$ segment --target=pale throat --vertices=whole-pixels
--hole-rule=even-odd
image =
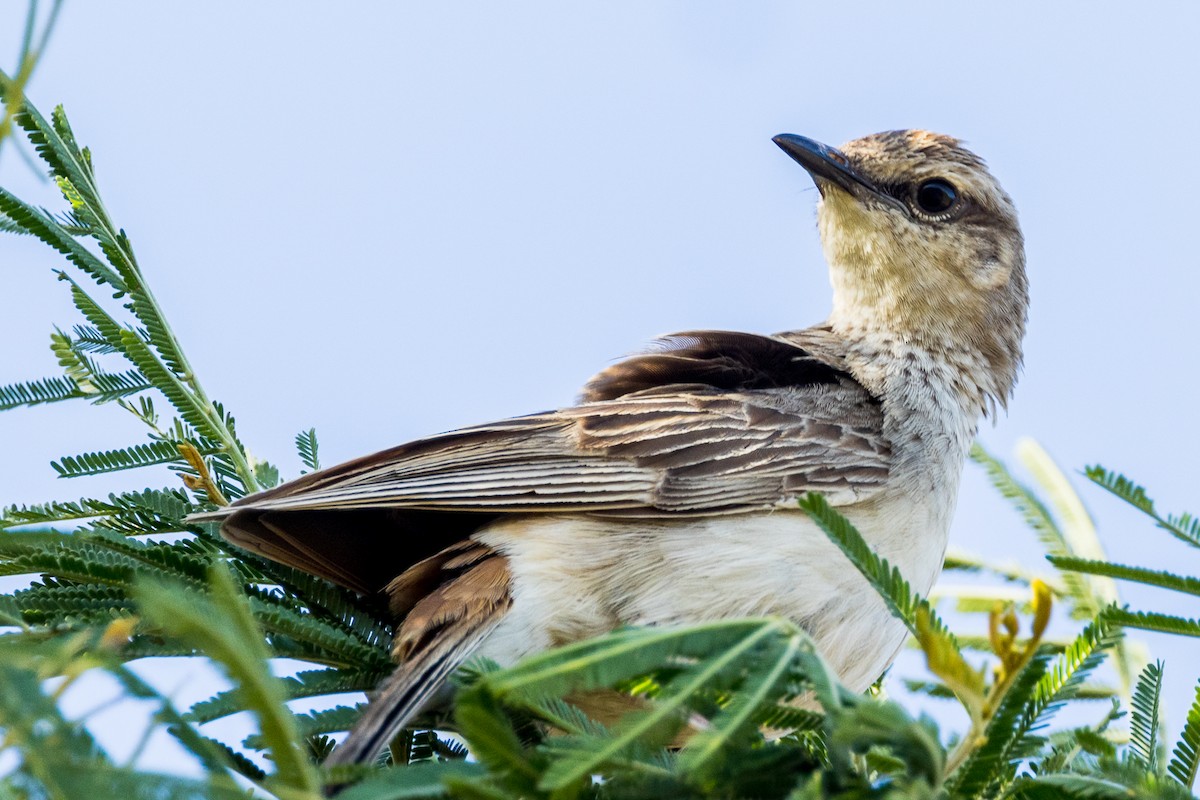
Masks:
[[[854,201],[839,204],[832,196],[824,202],[819,224],[833,291],[833,305],[828,321],[834,331],[862,348],[863,363],[871,363],[883,353],[891,359],[910,364],[917,357],[928,377],[944,384],[972,418],[989,407],[988,396],[1002,398],[1007,394],[981,350],[979,334],[986,316],[985,297],[960,276],[965,272],[961,264],[941,264],[927,260],[932,249],[918,241],[907,247],[897,246],[912,234],[887,228]],[[884,376],[860,375],[878,392],[888,382]]]
[[[967,248],[949,248],[946,242],[922,241],[901,223],[864,209],[858,202],[838,192],[823,200],[819,215],[819,227],[833,291],[833,304],[829,321],[835,330],[846,335],[881,334],[932,349],[971,347],[971,331],[981,323],[986,311],[980,291],[964,278],[972,269],[961,262],[968,258]]]

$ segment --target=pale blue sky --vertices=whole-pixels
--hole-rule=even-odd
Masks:
[[[768,332],[818,323],[829,309],[829,289],[814,224],[815,193],[807,176],[769,141],[784,130],[835,143],[881,129],[921,126],[962,137],[986,159],[1018,204],[1027,241],[1033,300],[1024,373],[1008,415],[981,433],[987,446],[1007,457],[1017,436],[1033,435],[1070,470],[1098,461],[1138,478],[1166,510],[1197,509],[1197,314],[1200,268],[1196,254],[1198,12],[1188,4],[1012,3],[982,11],[968,4],[631,2],[621,3],[89,3],[69,1],[30,95],[45,110],[64,102],[79,138],[93,148],[101,187],[210,392],[233,410],[248,446],[294,475],[293,435],[315,424],[327,464],[442,429],[566,404],[590,374],[662,332],[708,327]],[[28,502],[164,481],[139,474],[72,484],[56,480],[48,462],[68,453],[128,445],[143,433],[116,407],[56,406],[0,414],[0,502]],[[8,301],[0,322],[0,383],[52,374],[49,326],[76,321],[46,247],[5,237],[0,244]],[[1035,540],[969,466],[952,545],[1038,563]],[[1114,559],[1196,572],[1198,558],[1098,491],[1082,488]],[[1190,696],[1200,661],[1195,643],[1155,638],[1177,706]],[[8,151],[0,160],[0,182],[42,202],[56,201]],[[24,3],[0,6],[0,64],[11,70]],[[1195,617],[1197,609],[1168,596],[1128,591],[1131,601]]]

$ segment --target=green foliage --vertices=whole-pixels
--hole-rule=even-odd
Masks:
[[[922,612],[928,615],[930,628],[937,633],[953,638],[945,624],[939,619],[929,602],[915,594],[899,570],[875,554],[863,538],[843,516],[834,511],[820,494],[810,494],[800,500],[800,506],[826,533],[882,597],[894,615],[903,621],[916,634],[918,614]]]
[[[1182,576],[1166,571],[1158,571],[1101,561],[1066,557],[1048,556],[1048,560],[1055,566],[1062,570],[1105,576],[1117,579],[1135,581],[1140,583],[1194,595],[1200,595],[1200,579],[1188,576]]]
[[[81,382],[72,376],[50,377],[39,380],[0,386],[0,412],[14,408],[74,399],[88,399],[97,403],[121,399],[152,388],[147,379],[135,370],[128,370],[117,373],[107,373],[97,370],[91,372],[86,382]]]
[[[94,475],[161,464],[172,464],[181,460],[179,449],[175,442],[161,441],[135,445],[124,449],[85,453],[73,456],[64,456],[60,460],[51,463],[52,468],[62,477],[78,477]],[[210,455],[219,451],[211,447],[207,447],[200,451],[202,455]]]
[[[1200,761],[1200,685],[1198,685],[1195,700],[1188,711],[1186,722],[1178,743],[1173,751],[1171,761],[1167,769],[1169,773],[1184,786],[1190,788],[1194,785]]]
[[[1011,689],[1001,697],[998,707],[984,728],[979,738],[980,744],[972,750],[955,773],[951,787],[957,795],[968,797],[986,797],[994,795],[994,787],[1011,778],[1010,772],[1014,771],[1014,753],[1020,744],[1021,734],[1030,727],[1022,722],[1029,718],[1038,716],[1036,709],[1028,706],[1030,699],[1036,696],[1037,688],[1045,676],[1047,657],[1045,653],[1038,653],[1024,665],[1016,675]]]
[[[311,428],[296,435],[295,441],[298,453],[302,463],[307,471],[315,471],[320,469],[320,463],[318,453],[318,445],[315,428]]]
[[[1148,516],[1161,528],[1189,545],[1200,547],[1200,518],[1187,512],[1176,515],[1169,514],[1165,516],[1160,515],[1156,510],[1154,502],[1149,498],[1143,488],[1124,476],[1097,465],[1086,468],[1086,475],[1090,480],[1123,500]]]
[[[55,329],[51,349],[65,376],[0,388],[0,408],[86,397],[98,402],[114,401],[147,424],[152,442],[62,460],[60,472],[69,477],[156,463],[171,463],[213,476],[203,488],[208,499],[214,501],[257,490],[259,484],[235,432],[233,420],[205,393],[144,279],[127,236],[112,220],[100,199],[89,151],[79,147],[61,107],[47,120],[21,96],[18,83],[0,73],[0,98],[13,110],[11,119],[25,134],[47,166],[70,209],[71,224],[0,189],[0,211],[11,226],[39,239],[63,255],[74,273],[63,270],[57,274],[69,287],[72,300],[85,321],[74,328],[74,337]],[[162,428],[146,404],[133,404],[129,398],[149,392],[166,397],[178,418]],[[83,286],[85,279],[125,301],[111,311]],[[126,368],[120,371],[104,370],[92,357],[124,360]],[[195,464],[178,448],[172,453],[169,445],[187,443],[198,449],[200,458]],[[204,485],[203,475],[193,476]]]
[[[110,670],[137,696],[154,696],[120,665],[138,657],[204,654],[224,665],[236,688],[184,715],[167,708],[158,715],[211,775],[200,784],[108,766],[101,754],[66,758],[68,751],[8,737],[24,759],[9,788],[37,786],[55,796],[81,796],[89,773],[92,796],[112,796],[107,789],[120,785],[130,795],[207,796],[242,792],[230,776],[241,775],[282,796],[315,795],[319,782],[307,742],[283,700],[370,688],[388,667],[389,626],[364,608],[361,600],[315,579],[230,549],[210,527],[187,524],[186,516],[278,480],[269,463],[252,464],[236,435],[232,417],[207,397],[144,279],[127,236],[112,221],[100,199],[88,150],[79,147],[61,108],[47,120],[3,79],[0,86],[12,117],[47,164],[70,209],[65,215],[43,211],[0,189],[0,210],[8,227],[40,239],[65,257],[67,271],[59,272],[83,321],[51,333],[51,350],[63,376],[0,388],[0,410],[78,398],[111,403],[145,423],[150,441],[62,458],[52,466],[67,478],[167,465],[185,480],[181,487],[6,508],[0,515],[0,574],[38,576],[0,603],[0,620],[21,632],[0,638],[6,670],[24,642],[67,642],[116,629],[128,633],[100,659],[30,660],[18,684],[93,666]],[[243,754],[196,732],[195,724],[243,709],[254,713],[275,770],[269,776]],[[285,656],[340,667],[329,676],[310,673],[280,681],[266,671],[270,656]],[[163,422],[155,410],[153,395],[166,399],[176,417]],[[117,305],[84,287],[87,281],[123,302]],[[125,369],[110,369],[101,360],[124,361]],[[65,775],[76,776],[71,787],[54,784]],[[42,756],[55,766],[53,771],[38,766]],[[146,540],[147,534],[172,537],[165,541]]]
[[[1119,704],[1095,724],[1052,730],[1053,716],[1066,702],[1125,693],[1091,680],[1109,652],[1122,675],[1131,662],[1119,631],[1132,626],[1200,636],[1196,620],[1114,607],[1116,578],[1196,595],[1197,578],[1107,562],[1082,505],[1052,461],[1027,448],[1026,459],[1048,503],[980,449],[973,455],[1038,535],[1059,573],[1043,577],[1021,567],[955,555],[947,568],[1001,579],[1005,585],[958,596],[958,609],[983,610],[988,630],[953,635],[937,613],[937,602],[917,595],[900,571],[876,554],[852,524],[816,494],[800,504],[913,634],[930,670],[920,690],[961,703],[970,726],[948,734],[878,693],[857,695],[844,688],[796,622],[774,618],[715,621],[687,628],[625,629],[543,653],[505,669],[481,662],[460,671],[452,713],[400,734],[375,768],[322,768],[337,733],[358,719],[361,705],[305,710],[304,703],[372,688],[390,672],[391,621],[374,603],[319,579],[231,547],[211,525],[188,522],[189,516],[279,481],[279,469],[246,453],[229,412],[207,396],[144,278],[130,242],[102,204],[89,150],[79,146],[61,108],[46,118],[24,100],[20,80],[0,76],[5,112],[49,169],[68,209],[57,213],[34,207],[0,188],[0,229],[36,237],[64,258],[60,277],[82,319],[51,332],[51,351],[62,375],[0,387],[0,410],[82,398],[145,423],[148,439],[60,459],[52,466],[65,478],[165,467],[182,485],[0,510],[0,575],[26,576],[28,584],[0,598],[0,748],[17,752],[19,764],[0,780],[0,797],[245,797],[247,789],[284,800],[316,800],[325,788],[342,787],[345,800],[437,797],[496,798],[580,798],[713,797],[966,800],[985,797],[1188,797],[1195,777],[1200,743],[1200,692],[1168,765],[1159,734],[1161,666],[1146,667],[1133,692],[1129,747],[1119,747],[1111,727]],[[79,721],[64,718],[59,699],[89,669],[111,674],[126,694],[155,708],[144,737],[164,725],[201,769],[203,779],[159,775],[112,762]],[[232,687],[181,711],[126,667],[141,657],[200,657],[218,665]],[[1188,544],[1200,544],[1200,527],[1190,515],[1160,516],[1141,488],[1095,467],[1088,475]],[[257,730],[236,747],[204,734],[205,725],[242,711],[253,719]],[[588,717],[586,699],[598,692],[622,694],[632,710],[604,724]],[[1054,596],[1086,626],[1053,642],[1045,634]],[[305,472],[320,469],[316,432],[309,428],[294,442]],[[310,665],[290,678],[272,674],[274,658],[297,659]]]
[[[825,791],[836,797],[869,796],[874,774],[863,757],[871,752],[873,763],[887,763],[893,785],[925,792],[942,784],[945,759],[935,731],[928,723],[913,720],[896,704],[853,695],[840,686],[803,631],[782,619],[720,621],[683,630],[630,629],[537,656],[509,670],[483,670],[468,681],[457,702],[457,720],[473,752],[487,768],[486,774],[452,783],[456,792],[467,790],[467,796],[528,797],[729,797],[753,787],[753,797],[785,797],[795,791]],[[809,695],[823,712],[821,758],[814,758],[804,739],[791,737],[772,742],[764,739],[753,718],[779,699]],[[574,710],[563,698],[582,692],[627,685],[635,677],[659,686],[653,702],[610,728],[596,724]],[[679,750],[667,747],[703,708],[708,722]],[[540,719],[562,732],[549,737],[525,725],[528,718]]]
[[[1048,555],[1060,557],[1076,556],[1075,550],[1064,531],[1044,503],[1031,488],[1014,478],[1005,465],[989,454],[978,444],[971,450],[970,457],[982,466],[994,487],[1013,504],[1028,526],[1037,536]],[[1094,588],[1081,576],[1068,572],[1062,578],[1078,617],[1094,618],[1109,601],[1098,596]]]
[[[1130,743],[1130,757],[1140,759],[1148,771],[1157,773],[1160,760],[1160,736],[1161,730],[1160,707],[1163,668],[1162,661],[1147,664],[1139,677],[1131,702]]]
[[[209,571],[208,591],[203,597],[185,585],[173,585],[140,578],[135,586],[135,598],[142,613],[156,627],[203,652],[222,666],[237,686],[240,700],[255,714],[260,727],[262,740],[277,770],[266,786],[312,796],[319,786],[316,769],[305,755],[294,719],[284,704],[286,695],[279,682],[268,670],[268,653],[246,599],[237,588],[227,570],[216,562]]]

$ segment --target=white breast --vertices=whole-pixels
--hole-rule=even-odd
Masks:
[[[503,519],[480,531],[475,537],[508,556],[513,577],[513,609],[481,649],[481,654],[505,664],[556,645],[598,635],[622,625],[677,625],[717,619],[777,614],[801,625],[812,634],[826,659],[851,690],[867,689],[893,660],[905,637],[905,628],[845,557],[800,509],[785,506],[771,512],[669,521],[600,518],[577,515],[528,516]],[[886,432],[893,445],[893,466],[886,489],[862,502],[840,507],[877,552],[899,568],[917,592],[926,593],[940,572],[964,458],[973,436],[976,414],[949,382],[936,379],[914,392],[914,378],[902,372],[912,361],[893,360],[891,374],[876,376],[884,386]]]
[[[799,510],[664,523],[569,516],[528,517],[498,522],[476,537],[508,555],[513,575],[513,609],[480,652],[504,664],[558,644],[598,635],[621,625],[677,625],[721,618],[779,615],[799,623],[812,633],[825,656],[852,689],[866,689],[891,662],[904,638],[904,626],[891,616],[877,595],[822,531]],[[940,568],[947,532],[934,509],[885,501],[847,510],[874,547],[902,570],[919,592],[927,591]]]

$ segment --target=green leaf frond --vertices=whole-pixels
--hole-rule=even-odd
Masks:
[[[334,627],[353,638],[364,646],[381,651],[390,651],[392,635],[391,627],[379,618],[378,613],[364,598],[324,580],[290,567],[256,556],[245,551],[238,551],[238,559],[232,565],[242,579],[251,584],[272,584],[283,588],[285,596],[304,598],[304,612]]]
[[[777,702],[774,706],[763,706],[755,721],[758,726],[769,730],[798,732],[818,730],[825,720],[825,715],[816,711],[794,705]]]
[[[101,206],[95,186],[90,160],[84,156],[77,146],[61,106],[57,107],[52,114],[54,125],[47,121],[33,105],[26,100],[22,102],[21,110],[15,115],[15,121],[25,132],[38,155],[49,167],[53,177],[68,179],[93,206]]]
[[[792,637],[782,642],[780,647],[765,648],[741,678],[739,690],[729,703],[713,717],[711,726],[697,734],[680,757],[680,768],[700,771],[706,762],[714,759],[718,752],[735,738],[757,731],[764,707],[774,711],[777,707],[774,702],[776,697],[797,694],[801,684],[796,673],[796,659],[805,642],[800,637]]]
[[[267,773],[248,757],[221,741],[201,735],[186,725],[171,725],[167,731],[193,752],[203,753],[205,767],[210,775],[221,775],[227,768],[256,784],[260,784],[267,778]]]
[[[320,669],[301,672],[294,676],[280,679],[286,698],[290,700],[351,692],[363,692],[372,690],[387,673],[379,671],[375,672],[327,669]],[[246,710],[236,690],[228,690],[193,705],[184,717],[189,721],[202,724]]]
[[[100,584],[59,583],[50,578],[14,594],[13,598],[25,623],[43,627],[75,630],[86,627],[103,626],[116,619],[134,617],[136,610],[125,589],[119,586]]]
[[[1148,496],[1144,488],[1123,475],[1106,469],[1098,464],[1087,468],[1085,472],[1088,479],[1147,515],[1160,527],[1182,541],[1196,547],[1200,547],[1200,519],[1189,513],[1163,516],[1157,511],[1154,503]]]
[[[401,753],[401,762],[408,764],[439,760],[463,760],[469,755],[469,751],[461,744],[451,739],[438,737],[436,730],[414,730],[409,733],[406,744],[407,753]]]
[[[841,550],[879,594],[895,617],[903,621],[913,633],[917,634],[917,619],[919,609],[928,614],[930,629],[954,642],[954,638],[945,624],[938,616],[928,601],[915,594],[899,570],[877,555],[848,520],[829,505],[821,495],[810,493],[800,500],[799,505],[822,529]]]
[[[1010,749],[1006,756],[1010,761],[1034,756],[1043,742],[1036,733],[1047,725],[1050,719],[1067,701],[1078,697],[1086,679],[1102,662],[1105,656],[1119,641],[1122,632],[1107,621],[1107,612],[1103,612],[1084,629],[1066,651],[1057,657],[1038,681],[1031,696],[1024,700],[1025,705],[1018,720]]]
[[[1166,571],[1159,571],[1109,562],[1069,557],[1047,556],[1048,560],[1060,570],[1071,571],[1103,576],[1121,580],[1127,580],[1184,593],[1200,596],[1200,578],[1179,575]]]
[[[979,555],[951,548],[947,553],[942,567],[945,571],[992,575],[1000,578],[1007,582],[1027,586],[1035,579],[1047,584],[1057,597],[1070,596],[1065,587],[1059,584],[1054,576],[1026,569],[1015,561],[1000,562],[986,559]]]
[[[409,798],[437,798],[453,796],[465,800],[480,800],[484,798],[511,800],[514,796],[506,793],[484,794],[477,791],[467,794],[480,784],[484,784],[487,777],[484,764],[454,761],[448,762],[414,764],[410,767],[382,770],[375,773],[337,795],[340,800],[405,800]]]
[[[80,394],[92,398],[94,403],[103,403],[154,387],[140,372],[133,370],[118,374],[109,374],[97,364],[89,353],[91,348],[83,346],[70,336],[56,328],[51,334],[51,348],[66,378],[75,384]]]
[[[286,695],[279,681],[268,670],[268,652],[249,606],[223,566],[214,565],[209,572],[209,591],[204,595],[170,585],[142,579],[139,583],[135,595],[143,612],[157,625],[170,634],[197,647],[216,661],[239,689],[249,709],[254,715],[276,771],[271,780],[304,796],[316,796],[319,786],[317,771],[305,755],[305,747],[292,715],[285,705]]]
[[[678,755],[677,768],[703,782],[731,767],[728,754],[761,740],[757,725],[773,716],[809,727],[820,723],[821,715],[802,712],[789,715],[780,708],[783,701],[811,691],[825,709],[839,713],[864,701],[845,692],[813,649],[811,640],[796,627],[779,619],[716,621],[685,629],[626,629],[589,642],[568,646],[533,657],[510,669],[479,673],[462,692],[455,719],[475,753],[479,737],[486,738],[484,761],[504,762],[507,774],[536,770],[500,709],[505,706],[543,717],[549,709],[554,724],[561,724],[571,735],[548,739],[540,750],[550,759],[537,783],[544,791],[567,791],[595,774],[612,775],[614,770],[650,771],[665,777],[661,749],[684,724],[690,711],[702,710],[709,722]],[[560,706],[548,708],[547,699],[627,684],[646,675],[653,676],[653,701],[609,728],[584,725]]]
[[[97,583],[125,587],[130,586],[136,576],[156,573],[165,578],[200,580],[210,559],[173,545],[151,542],[147,543],[99,528],[66,534],[50,532],[20,533],[10,532],[0,536],[0,574],[10,575],[45,574],[63,580],[80,583]]]
[[[0,529],[28,525],[39,525],[100,519],[106,527],[132,535],[154,533],[174,532],[182,529],[184,517],[195,508],[184,490],[166,488],[159,490],[148,490],[109,495],[106,500],[84,498],[78,501],[58,501],[27,506],[12,506],[0,512]]]
[[[340,706],[320,711],[293,715],[294,723],[301,736],[306,738],[318,735],[349,730],[361,716],[367,704],[363,703],[352,706]],[[259,734],[253,734],[246,737],[242,743],[245,748],[261,751],[269,749],[270,745],[267,739]]]
[[[0,726],[5,732],[5,744],[20,746],[24,761],[21,770],[31,773],[57,797],[72,796],[65,792],[72,782],[72,776],[61,774],[59,768],[63,762],[88,765],[97,768],[104,768],[109,763],[84,727],[75,725],[65,719],[53,700],[45,694],[36,673],[0,663]]]
[[[258,623],[266,632],[269,640],[277,655],[348,669],[383,671],[393,666],[387,653],[379,648],[367,645],[341,627],[307,613],[301,613],[292,607],[293,603],[277,595],[250,596],[250,606]]]
[[[1161,756],[1160,734],[1161,730],[1160,707],[1162,688],[1163,665],[1160,661],[1147,664],[1139,676],[1131,699],[1130,738],[1129,744],[1131,756],[1140,759],[1148,771],[1158,773]]]
[[[100,355],[106,355],[120,352],[119,348],[112,342],[105,338],[99,329],[90,325],[75,325],[72,329],[74,346],[78,351]],[[148,342],[148,335],[144,328],[136,328],[135,332]]]
[[[1049,555],[1068,557],[1076,555],[1067,538],[1047,508],[1031,489],[1015,478],[1004,464],[976,442],[970,452],[970,458],[983,467],[990,482],[1002,496],[1010,502],[1033,532]],[[1099,613],[1102,607],[1085,578],[1073,573],[1064,573],[1063,582],[1077,609],[1078,615],[1093,618]]]
[[[47,120],[16,90],[8,101],[19,107],[13,118],[24,129],[39,156],[45,161],[71,211],[64,218],[29,205],[5,190],[0,190],[0,215],[48,244],[67,258],[68,263],[97,283],[112,289],[116,296],[128,296],[121,309],[131,315],[136,325],[122,323],[93,300],[74,278],[61,271],[59,277],[69,282],[73,301],[86,320],[86,343],[78,346],[63,333],[56,352],[68,375],[82,393],[93,394],[83,376],[96,370],[83,354],[97,352],[124,355],[142,379],[162,393],[199,436],[220,443],[226,483],[236,477],[245,491],[256,491],[258,484],[228,415],[202,390],[156,300],[146,284],[126,234],[112,220],[97,191],[89,151],[80,147],[60,106]],[[118,399],[130,386],[114,384],[105,399]],[[62,387],[41,387],[40,397],[63,396]],[[83,236],[92,238],[98,253],[84,243]],[[36,388],[27,387],[31,399],[38,396]],[[16,388],[13,400],[23,396]]]
[[[1111,723],[1123,715],[1119,701],[1114,699],[1110,708],[1096,724],[1065,729],[1051,733],[1048,737],[1048,750],[1040,754],[1038,759],[1029,761],[1030,772],[1043,775],[1094,768],[1098,759],[1116,759],[1117,747],[1106,734]]]
[[[119,399],[153,388],[150,383],[137,369],[114,373],[99,372],[92,374],[87,389],[70,377],[48,377],[44,379],[0,386],[0,411],[16,408],[75,399],[85,399],[100,403]]]
[[[1125,609],[1114,609],[1106,615],[1109,621],[1116,625],[1177,635],[1196,637],[1200,637],[1200,620],[1186,618],[1155,612],[1130,611]]]
[[[184,463],[185,459],[174,442],[158,441],[139,444],[126,448],[67,456],[50,464],[60,477],[69,478],[87,476],[164,464]],[[218,453],[217,447],[200,442],[191,442],[203,456]]]
[[[26,234],[27,232],[24,227],[19,224],[1,210],[0,213],[0,233]]]
[[[253,461],[252,464],[254,474],[259,486],[264,489],[272,488],[280,483],[280,479],[279,469],[268,461]]]
[[[1188,793],[1179,793],[1178,787],[1155,786],[1153,781],[1144,781],[1140,775],[1133,782],[1152,785],[1133,788],[1128,783],[1104,777],[1072,774],[1053,774],[1018,780],[1001,798],[1016,800],[1183,800],[1190,797]]]
[[[10,533],[0,537],[0,575],[42,574],[56,576],[17,594],[15,608],[26,624],[64,625],[72,629],[107,622],[117,616],[126,616],[133,610],[126,597],[130,586],[138,579],[174,582],[178,591],[200,603],[205,597],[204,581],[213,559],[212,551],[202,543],[194,541],[185,545],[138,541],[114,532],[96,528],[68,534],[44,533]],[[256,619],[264,627],[275,654],[380,675],[392,667],[386,651],[368,640],[370,630],[347,630],[347,626],[316,617],[283,593],[251,588],[250,604]],[[168,648],[170,652],[146,652],[150,655],[166,655],[179,650]],[[185,584],[193,587],[189,596]]]
[[[295,442],[300,459],[306,471],[316,471],[320,469],[320,464],[318,452],[318,443],[315,428],[311,428],[296,435]]]
[[[1194,786],[1200,761],[1200,684],[1198,684],[1194,700],[1188,711],[1185,724],[1177,744],[1172,753],[1172,757],[1167,769],[1168,773],[1190,790]]]
[[[76,238],[65,230],[60,223],[44,210],[31,206],[0,187],[0,211],[13,223],[20,227],[23,232],[31,234],[65,256],[67,260],[99,284],[108,286],[119,296],[129,291],[124,279]]]
[[[983,733],[984,743],[972,752],[951,776],[948,783],[955,796],[976,797],[992,796],[989,788],[1006,783],[1014,777],[1016,770],[1015,758],[1019,758],[1020,745],[1028,728],[1025,722],[1029,704],[1037,695],[1039,687],[1047,673],[1049,653],[1039,652],[1032,657],[1016,677],[1009,691],[1005,693]]]
[[[513,702],[550,695],[563,696],[575,692],[609,687],[661,670],[665,664],[674,665],[675,675],[687,673],[713,654],[722,654],[720,664],[733,663],[748,653],[757,653],[758,644],[783,638],[801,637],[807,641],[807,636],[790,623],[775,618],[721,620],[681,629],[627,628],[599,638],[570,645],[526,659],[519,666],[486,675],[482,679],[499,698],[513,698]],[[835,681],[830,673],[821,672],[806,678],[816,684],[819,678],[823,698],[834,704],[841,702],[833,696]],[[811,658],[813,651],[809,642],[795,652],[795,658]],[[719,669],[710,675],[715,682],[724,674]]]

